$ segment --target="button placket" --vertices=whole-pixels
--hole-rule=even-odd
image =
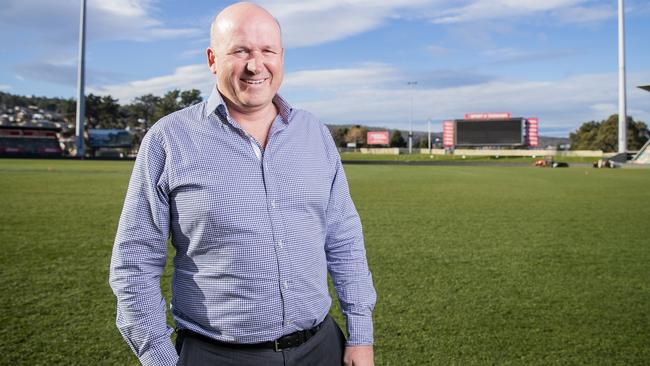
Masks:
[[[271,172],[272,171],[270,162],[271,154],[268,153],[271,149],[267,143],[266,152],[262,157],[262,173],[264,176],[264,183],[266,186],[267,199],[269,210],[275,245],[275,252],[277,264],[279,288],[282,298],[282,303],[284,319],[284,325],[288,326],[292,324],[292,301],[288,296],[290,282],[287,279],[291,272],[291,267],[287,253],[283,250],[285,243],[283,239],[284,236],[283,223],[279,208],[279,202],[276,196],[278,192],[276,178]]]

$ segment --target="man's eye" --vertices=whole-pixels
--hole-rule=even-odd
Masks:
[[[237,49],[239,50],[235,50],[234,53],[237,54],[244,54],[248,52],[244,49]]]

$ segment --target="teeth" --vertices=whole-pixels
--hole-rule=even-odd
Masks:
[[[264,79],[260,80],[246,80],[244,81],[248,84],[252,84],[255,85],[263,83],[266,80]]]

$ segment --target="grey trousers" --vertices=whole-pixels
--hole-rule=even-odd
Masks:
[[[183,366],[321,366],[341,366],[345,344],[345,338],[341,330],[333,319],[328,314],[322,329],[301,346],[284,350],[277,352],[271,349],[236,349],[220,345],[189,335],[177,340],[176,348],[180,349],[178,365]]]

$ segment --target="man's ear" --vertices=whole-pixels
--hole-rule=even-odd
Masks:
[[[208,65],[211,72],[211,73],[216,74],[217,70],[216,65],[216,55],[214,51],[211,47],[206,48],[206,53]]]

